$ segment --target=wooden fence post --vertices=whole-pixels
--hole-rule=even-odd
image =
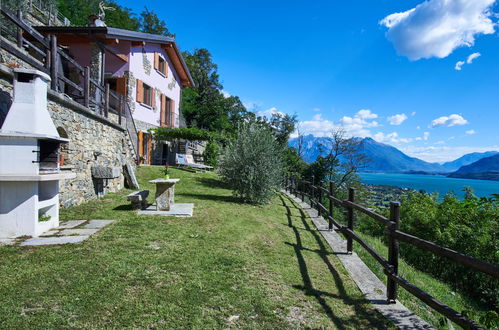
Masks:
[[[328,212],[329,218],[328,229],[331,230],[333,229],[333,224],[332,220],[333,214],[333,200],[329,197],[333,195],[333,183],[331,180],[329,183],[329,196],[328,195],[329,204],[329,214]]]
[[[396,239],[394,234],[396,230],[398,230],[400,226],[400,202],[392,202],[390,205],[390,218],[389,231],[388,254],[388,261],[392,268],[392,273],[398,276],[399,243],[400,242]],[[387,299],[389,303],[395,303],[397,296],[397,291],[398,285],[396,281],[389,276],[387,278]]]
[[[105,94],[104,111],[104,115],[107,119],[108,115],[109,108],[110,92],[110,87],[109,83],[106,83],[105,88]]]
[[[314,208],[313,203],[315,201],[313,201],[315,193],[314,184],[314,177],[313,175],[311,179],[310,192],[310,206],[312,209]]]
[[[21,49],[23,48],[23,31],[19,26],[17,29],[17,47]],[[22,11],[19,9],[17,12],[17,16],[20,22],[21,20],[22,22]]]
[[[50,42],[51,64],[50,68],[51,78],[51,87],[54,91],[58,91],[58,62],[57,58],[58,54],[57,49],[57,37],[54,35],[50,35]]]
[[[354,211],[353,207],[349,206],[348,209],[347,217],[348,223],[347,225],[349,229],[353,232],[354,228]],[[355,201],[355,189],[351,187],[350,187],[348,191],[348,200],[352,203],[356,202]],[[351,237],[347,237],[347,251],[348,253],[352,253],[353,249],[353,241]]]
[[[125,103],[121,94],[119,98],[118,115],[118,122],[121,126],[122,122],[122,111],[124,107]]]
[[[318,199],[317,208],[318,216],[321,216],[321,211],[322,211],[321,207],[322,203],[322,183],[320,180],[318,183]]]
[[[90,68],[87,66],[86,65],[84,72],[84,104],[88,109],[90,102]]]
[[[305,183],[304,185],[303,178],[300,182],[301,186],[301,199],[303,203],[305,199]]]

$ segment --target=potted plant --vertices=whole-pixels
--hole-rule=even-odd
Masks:
[[[164,175],[164,177],[167,181],[170,177],[169,176],[169,170],[168,172],[169,167],[168,164],[165,164],[163,171]]]

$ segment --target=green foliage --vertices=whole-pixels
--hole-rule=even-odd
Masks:
[[[290,147],[286,147],[283,152],[283,160],[286,173],[299,176],[304,172],[308,165],[298,154],[297,149]]]
[[[241,125],[234,140],[230,141],[224,149],[219,164],[219,171],[223,179],[233,190],[235,195],[245,201],[259,204],[268,202],[273,195],[275,189],[280,187],[282,174],[281,151],[280,147],[270,129],[254,123],[245,125]]]
[[[196,83],[195,87],[185,88],[183,92],[182,104],[183,114],[189,127],[196,127],[217,132],[223,132],[229,134],[234,134],[237,129],[238,125],[250,119],[254,118],[254,114],[247,111],[238,97],[234,96],[225,97],[222,93],[222,85],[219,80],[219,76],[217,70],[217,65],[213,62],[211,54],[207,49],[197,49],[192,53],[184,52],[183,56],[193,78]]]
[[[140,29],[142,32],[160,35],[167,36],[174,36],[167,29],[165,21],[160,19],[154,11],[155,10],[149,10],[146,5],[144,11],[140,15]]]
[[[205,150],[204,155],[205,164],[210,166],[217,167],[218,165],[218,159],[220,152],[220,146],[218,142],[214,140],[210,140]]]
[[[194,128],[176,128],[160,127],[149,129],[153,133],[156,138],[161,140],[182,139],[193,141],[206,141],[210,140],[216,136],[215,134],[202,129]]]
[[[99,13],[99,4],[101,0],[59,0],[58,10],[70,20],[72,25],[77,26],[86,26],[88,23],[88,15]],[[120,6],[113,0],[105,0],[105,6],[114,8],[114,10],[106,10],[105,15],[106,13],[105,21],[108,26],[113,27],[136,31],[140,28],[140,23],[135,14],[128,8]]]
[[[499,255],[495,252],[499,250],[499,201],[492,199],[483,198],[477,199],[469,188],[466,190],[466,199],[459,201],[453,193],[449,193],[444,196],[443,202],[439,202],[437,194],[430,194],[415,192],[410,192],[401,199],[401,230],[408,233],[424,239],[493,264],[499,264]],[[410,245],[404,245],[401,251],[402,257],[409,263],[417,268],[429,273],[484,303],[492,309],[495,305],[499,296],[499,282],[488,275],[482,274],[444,258],[436,256]],[[359,221],[359,229],[372,235],[384,237],[382,227],[372,222],[364,221]]]

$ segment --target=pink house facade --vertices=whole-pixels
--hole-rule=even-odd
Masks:
[[[181,100],[183,87],[193,86],[194,83],[178,48],[174,38],[108,27],[36,27],[43,34],[57,35],[58,45],[67,49],[67,53],[80,65],[84,67],[89,67],[93,81],[102,85],[109,84],[109,88],[117,94],[124,96],[131,113],[138,132],[138,158],[140,164],[165,164],[173,159],[176,146],[166,141],[155,141],[147,130],[156,127],[167,127],[178,128],[181,124]],[[68,77],[72,76],[71,67],[62,68]],[[71,88],[67,88],[66,94],[71,94]]]

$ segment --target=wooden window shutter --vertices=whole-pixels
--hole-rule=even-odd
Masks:
[[[156,51],[154,54],[154,69],[158,70],[159,68],[159,55]]]
[[[155,110],[156,106],[156,93],[155,88],[151,87],[151,105]]]
[[[144,132],[140,131],[138,133],[138,155],[139,157],[143,157],[144,153],[143,146],[143,133]],[[140,161],[139,162],[140,164]]]
[[[127,91],[127,80],[125,77],[121,77],[116,79],[116,91],[117,93],[126,97]]]
[[[153,156],[152,153],[152,136],[149,136],[148,141],[147,147],[148,149],[148,164],[151,165],[152,163]]]
[[[144,101],[144,93],[143,84],[141,80],[137,79],[136,97],[136,101],[139,102],[143,103]]]
[[[171,106],[170,108],[171,114],[171,127],[174,128],[175,126],[175,102],[172,98],[171,102]]]
[[[164,94],[161,94],[160,99],[161,103],[160,112],[160,126],[165,126],[166,116],[166,98]]]

